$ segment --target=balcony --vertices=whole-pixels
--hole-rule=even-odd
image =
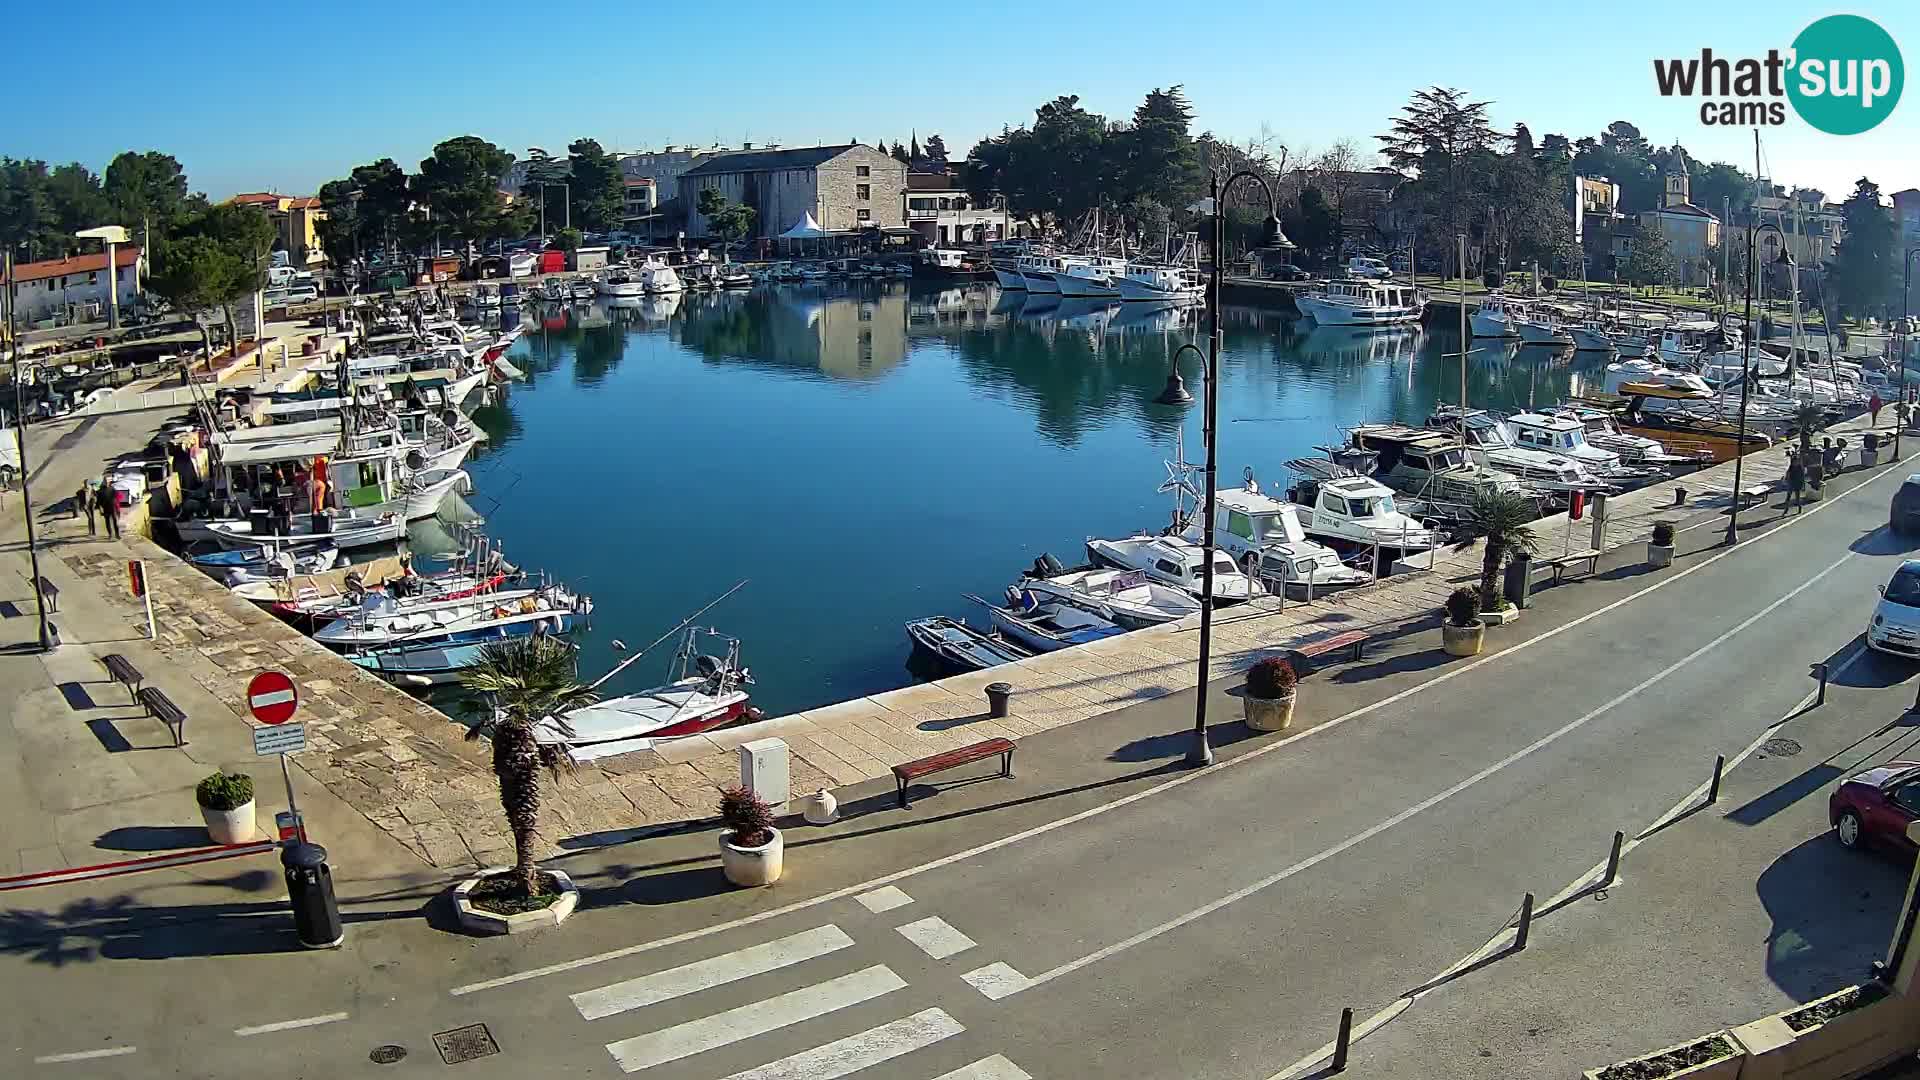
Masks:
[[[938,219],[944,213],[952,213],[952,211],[943,211],[935,209],[909,209],[906,213],[907,220],[912,221],[924,220],[929,221]]]

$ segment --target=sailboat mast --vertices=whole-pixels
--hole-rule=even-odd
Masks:
[[[1467,379],[1467,356],[1470,349],[1471,340],[1469,336],[1466,303],[1466,236],[1462,232],[1457,239],[1458,245],[1460,278],[1458,307],[1460,332],[1460,405],[1463,412],[1468,408]],[[1463,446],[1465,438],[1463,427],[1462,434]]]

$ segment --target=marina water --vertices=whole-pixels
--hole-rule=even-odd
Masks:
[[[1186,340],[1205,347],[1204,314],[1025,297],[986,286],[930,288],[919,283],[850,283],[527,310],[530,327],[508,358],[529,377],[476,416],[492,443],[468,465],[476,484],[468,500],[516,563],[569,581],[597,602],[591,630],[580,635],[582,676],[592,680],[623,658],[613,640],[638,649],[744,577],[752,582],[699,621],[741,638],[757,704],[773,716],[911,683],[905,621],[945,613],[984,625],[983,611],[966,594],[993,599],[1044,551],[1071,565],[1084,559],[1084,540],[1167,525],[1173,497],[1157,492],[1181,432],[1188,461],[1201,460],[1201,406],[1158,406],[1172,353]],[[1220,376],[1220,484],[1237,486],[1250,465],[1267,491],[1291,483],[1284,463],[1340,438],[1342,426],[1378,419],[1422,423],[1436,402],[1459,398],[1458,333],[1446,325],[1379,332],[1317,327],[1285,310],[1228,304]],[[1597,377],[1607,358],[1485,342],[1470,358],[1468,392],[1473,406],[1505,410],[1553,403]],[[673,644],[665,643],[605,688],[620,693],[661,682]],[[1204,388],[1201,360],[1188,350],[1180,372],[1197,400]]]

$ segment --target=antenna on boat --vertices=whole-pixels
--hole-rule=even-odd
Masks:
[[[588,689],[597,689],[633,663],[643,657],[653,648],[676,635],[683,629],[697,620],[706,612],[745,586],[749,579],[742,579],[726,591],[683,620],[642,649],[617,665],[605,675],[590,685]]]

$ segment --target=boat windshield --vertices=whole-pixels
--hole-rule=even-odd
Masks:
[[[1902,606],[1920,608],[1920,570],[1902,568],[1893,576],[1886,589],[1885,600]]]
[[[1262,544],[1296,541],[1304,539],[1304,533],[1296,529],[1288,529],[1291,523],[1287,517],[1281,514],[1260,514],[1252,517],[1256,542]]]
[[[1350,514],[1355,517],[1371,517],[1377,515],[1392,514],[1397,512],[1392,494],[1383,494],[1377,496],[1349,497]]]

